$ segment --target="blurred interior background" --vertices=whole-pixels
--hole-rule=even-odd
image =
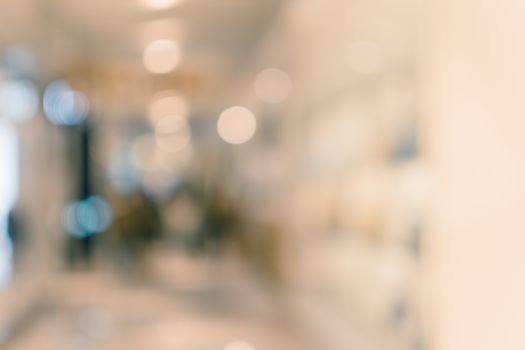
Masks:
[[[522,234],[524,122],[521,117],[525,51],[519,35],[524,31],[522,5],[505,1],[481,4],[467,0],[386,1],[342,0],[3,0],[0,11],[0,349],[40,349],[323,350],[524,349],[525,339],[520,329],[525,318]]]

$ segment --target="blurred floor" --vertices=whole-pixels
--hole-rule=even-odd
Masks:
[[[75,273],[64,274],[56,284],[58,290],[56,296],[47,300],[41,312],[32,314],[31,319],[4,348],[9,349],[113,349],[183,349],[187,350],[224,349],[231,343],[243,341],[258,349],[307,349],[306,344],[301,344],[286,318],[286,310],[272,302],[267,291],[257,288],[257,281],[251,281],[239,266],[226,263],[217,264],[207,258],[195,258],[179,255],[157,253],[150,263],[174,267],[173,271],[165,271],[154,278],[132,282],[121,280],[116,275],[99,272]],[[239,350],[250,348],[239,344]]]

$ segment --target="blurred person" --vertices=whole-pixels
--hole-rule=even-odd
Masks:
[[[215,187],[210,194],[204,216],[204,222],[202,234],[202,238],[204,249],[209,250],[213,255],[220,256],[224,251],[226,242],[236,238],[238,239],[242,229],[242,218],[241,211],[229,195],[220,187]]]
[[[161,236],[161,226],[160,213],[157,204],[142,191],[139,191],[126,198],[121,198],[116,205],[115,230],[116,241],[123,256],[123,265],[124,269],[133,274],[138,273],[139,275],[144,272],[144,259],[147,249]]]
[[[259,236],[256,247],[254,247],[255,255],[255,262],[256,267],[261,273],[264,276],[270,287],[277,287],[283,280],[282,242],[281,240],[284,234],[283,230],[277,223],[269,222],[263,222],[257,228]]]
[[[19,206],[17,205],[10,211],[8,216],[7,231],[8,236],[11,242],[12,248],[13,262],[15,270],[18,270],[20,267],[22,256],[23,256],[26,244],[26,234],[24,224],[24,217],[22,212]]]

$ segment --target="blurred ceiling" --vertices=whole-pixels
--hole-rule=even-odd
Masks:
[[[0,3],[0,22],[2,26],[0,33],[0,45],[22,44],[30,46],[35,52],[42,71],[49,76],[58,74],[77,59],[96,61],[112,60],[140,63],[141,53],[146,42],[168,36],[178,41],[182,46],[185,61],[190,61],[194,58],[218,60],[227,66],[226,70],[237,67],[247,60],[249,54],[272,22],[285,0],[184,0],[170,8],[162,10],[149,9],[139,0],[94,0],[90,1],[52,0],[5,0]]]

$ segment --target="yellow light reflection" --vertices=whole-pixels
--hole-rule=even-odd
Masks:
[[[217,125],[217,130],[220,137],[226,142],[232,144],[241,144],[250,140],[255,133],[257,126],[257,122],[253,113],[245,107],[235,106],[224,111],[219,117]]]
[[[149,120],[152,125],[156,125],[160,120],[168,116],[180,116],[185,118],[189,111],[188,103],[183,97],[179,95],[174,91],[164,91],[157,94],[153,97],[148,109],[148,116]]]
[[[189,145],[191,137],[189,128],[184,117],[176,116],[169,116],[160,120],[155,127],[155,138],[158,148],[165,152],[174,153],[179,151],[185,148]]]
[[[180,46],[172,40],[163,40],[154,41],[148,45],[144,51],[143,60],[144,65],[148,71],[157,74],[163,74],[171,72],[179,65],[181,58]]]
[[[142,0],[143,5],[147,8],[154,10],[161,10],[170,8],[182,3],[182,0]]]

